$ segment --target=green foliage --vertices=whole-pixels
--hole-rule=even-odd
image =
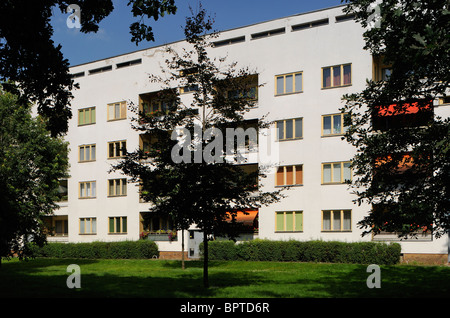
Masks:
[[[69,61],[62,56],[60,44],[56,46],[52,39],[53,28],[50,22],[53,10],[57,6],[64,14],[69,4],[78,4],[81,10],[81,33],[98,32],[100,22],[114,10],[113,0],[78,0],[69,2],[62,0],[40,1],[16,0],[5,0],[0,2],[0,55],[2,59],[0,66],[0,81],[9,91],[19,95],[24,101],[37,103],[39,114],[45,119],[47,127],[54,137],[66,133],[68,128],[68,120],[73,116],[70,107],[70,102],[73,97],[72,90],[76,88],[69,73]],[[128,4],[134,17],[138,17],[138,21],[130,25],[131,40],[137,44],[143,40],[154,41],[154,37],[151,27],[144,24],[144,18],[152,18],[156,20],[166,14],[175,14],[176,8],[173,0],[129,0]],[[27,23],[18,23],[18,21],[27,21]]]
[[[370,264],[387,265],[397,264],[400,260],[401,247],[398,243],[389,244],[370,242],[360,242],[350,243],[334,241],[294,241],[296,240],[284,241],[262,240],[257,239],[252,241],[237,243],[230,241],[213,241],[209,242],[209,256],[211,260],[231,260],[254,261],[280,261],[340,263]],[[202,252],[203,245],[200,246]]]
[[[416,236],[424,231],[438,238],[450,230],[450,185],[448,181],[450,174],[450,118],[440,118],[434,113],[432,103],[436,98],[448,96],[450,89],[450,67],[449,2],[445,0],[409,1],[386,0],[379,3],[376,10],[371,7],[373,0],[350,0],[344,11],[355,16],[364,28],[365,47],[373,56],[391,69],[391,75],[385,79],[374,78],[368,81],[365,89],[361,92],[343,96],[346,104],[340,111],[348,114],[345,124],[349,127],[345,135],[346,140],[356,148],[357,153],[352,160],[353,181],[352,188],[357,195],[356,203],[370,205],[367,215],[359,224],[366,234],[377,234],[382,231],[395,233],[404,237]],[[407,113],[411,103],[417,103],[417,113]],[[410,165],[401,165],[405,154],[410,156]],[[378,26],[370,27],[371,19],[378,19]],[[388,116],[379,116],[379,110],[386,110]],[[392,110],[387,107],[396,104]],[[384,160],[388,155],[390,160]]]
[[[148,240],[141,240],[137,241],[109,242],[76,243],[49,243],[41,247],[32,244],[33,257],[66,258],[91,259],[149,259],[159,255],[158,247],[155,242]]]
[[[68,151],[67,143],[58,138],[51,137],[41,119],[31,117],[31,110],[29,106],[20,102],[17,97],[9,93],[2,92],[0,87],[0,221],[0,256],[9,256],[15,253],[24,258],[28,252],[26,242],[31,240],[41,245],[46,238],[43,226],[43,217],[52,214],[57,207],[59,179],[67,177],[68,161],[67,155]]]

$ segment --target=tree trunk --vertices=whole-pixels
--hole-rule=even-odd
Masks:
[[[182,267],[183,271],[185,269],[185,265],[184,250],[184,228],[182,231]]]
[[[205,288],[209,288],[208,273],[208,242],[207,235],[208,235],[205,231],[203,240],[204,244],[204,261],[203,280],[204,286]]]

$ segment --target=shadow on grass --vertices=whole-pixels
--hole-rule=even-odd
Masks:
[[[63,298],[194,298],[198,297],[273,298],[399,298],[450,297],[450,267],[381,266],[381,288],[368,289],[366,282],[369,274],[365,265],[299,263],[291,264],[269,263],[250,264],[246,262],[222,262],[210,261],[209,266],[210,271],[209,278],[211,288],[205,289],[202,284],[203,261],[190,261],[185,263],[186,269],[182,270],[180,261],[168,261],[116,262],[121,265],[115,268],[96,260],[37,259],[26,262],[4,263],[0,270],[0,298],[46,297]],[[71,264],[77,264],[82,268],[81,277],[81,289],[71,289],[67,287],[66,281],[70,273],[66,272],[66,267]]]

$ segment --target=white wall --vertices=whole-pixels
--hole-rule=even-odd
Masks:
[[[303,164],[303,186],[295,187],[286,193],[290,196],[275,205],[259,209],[260,238],[305,240],[314,239],[351,241],[370,240],[370,237],[361,238],[361,233],[356,224],[369,209],[365,206],[359,207],[351,202],[355,198],[343,184],[331,185],[321,185],[321,162],[350,161],[355,150],[339,137],[321,137],[321,115],[337,113],[342,105],[341,98],[344,94],[363,91],[366,79],[372,77],[372,59],[369,53],[363,50],[362,28],[353,21],[335,23],[335,15],[341,15],[342,6],[258,24],[222,32],[218,40],[246,35],[246,42],[210,49],[211,55],[219,57],[228,56],[227,62],[239,61],[238,66],[253,69],[259,74],[259,83],[265,85],[259,89],[259,106],[248,114],[248,118],[257,118],[267,115],[268,120],[274,120],[303,117],[303,140],[278,142],[280,164]],[[158,74],[167,56],[163,47],[156,47],[73,67],[71,73],[86,72],[85,76],[77,79],[82,89],[74,90],[73,118],[70,122],[67,139],[70,143],[70,153],[69,206],[60,210],[58,214],[69,213],[69,241],[105,241],[126,239],[135,240],[139,238],[139,213],[148,210],[148,204],[139,203],[137,188],[129,183],[126,197],[107,198],[107,179],[121,176],[116,172],[108,174],[114,160],[107,159],[107,142],[126,139],[128,149],[136,149],[139,145],[138,133],[131,129],[131,119],[110,122],[106,120],[106,108],[108,103],[126,100],[137,104],[139,94],[160,90],[159,84],[151,83],[148,78],[149,73]],[[352,209],[352,231],[340,233],[321,233],[321,211],[326,209]],[[352,63],[352,86],[321,90],[321,67],[347,63]],[[275,97],[275,75],[296,71],[303,71],[303,93]],[[293,211],[303,210],[303,233],[275,233],[275,211]],[[447,239],[431,243],[404,243],[405,252],[436,252],[447,251]],[[108,220],[109,216],[128,216],[128,235],[108,235]],[[77,126],[77,109],[96,105],[96,124],[82,127]],[[97,161],[88,163],[78,163],[78,145],[97,143]],[[97,199],[78,199],[78,181],[97,180]],[[97,235],[79,235],[78,224],[80,217],[97,217]],[[292,25],[329,17],[329,25],[291,32]],[[251,41],[250,34],[278,28],[285,26],[287,33]],[[160,250],[171,251],[181,250],[181,236],[177,242],[159,242]],[[113,71],[87,76],[88,70],[113,64]],[[114,64],[142,58],[142,64],[116,69]],[[274,175],[269,175],[263,185],[268,190],[275,189]],[[178,50],[186,43],[178,42],[170,45]],[[181,98],[187,102],[190,94],[184,94]]]

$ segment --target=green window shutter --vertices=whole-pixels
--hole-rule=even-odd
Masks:
[[[79,110],[78,113],[78,123],[79,125],[83,125],[84,123],[84,112],[83,110]]]
[[[286,225],[285,230],[288,231],[292,231],[294,230],[293,226],[294,224],[293,220],[294,222],[293,216],[294,218],[294,213],[292,212],[286,212]]]
[[[127,217],[122,217],[122,232],[125,233],[127,232]]]
[[[303,213],[301,212],[296,212],[295,215],[295,230],[298,231],[303,231]]]
[[[96,111],[95,107],[93,108],[91,108],[91,123],[95,123],[96,121]]]
[[[284,229],[284,213],[282,212],[277,212],[276,215],[276,231],[283,231]]]
[[[109,218],[109,231],[110,233],[114,233],[114,218],[110,217],[112,218]]]

